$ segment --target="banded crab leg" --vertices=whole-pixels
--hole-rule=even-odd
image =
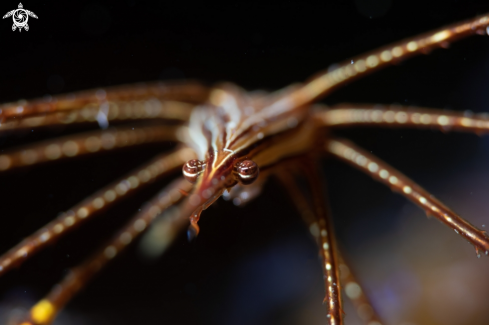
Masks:
[[[17,102],[3,104],[0,108],[0,123],[16,118],[21,118],[29,116],[66,111],[70,110],[81,109],[89,105],[107,105],[111,102],[122,102],[142,100],[154,98],[170,100],[184,101],[190,103],[203,103],[208,97],[209,89],[196,82],[174,83],[166,83],[159,82],[155,83],[121,86],[104,89],[97,89],[68,94],[52,97],[49,96],[42,99],[37,99],[29,101],[22,100]]]
[[[366,325],[382,325],[380,318],[373,307],[369,299],[365,294],[364,291],[348,265],[341,254],[339,254],[339,260],[340,276],[341,282],[344,288],[346,295],[352,303],[356,310],[357,314],[363,321]]]
[[[422,53],[427,53],[438,47],[447,48],[449,43],[474,34],[484,34],[487,26],[489,25],[489,13],[475,18],[453,24],[421,35],[406,39],[359,56],[333,66],[326,71],[320,73],[305,84],[290,91],[274,104],[277,108],[282,107],[286,110],[295,107],[299,107],[312,102],[325,95],[335,89],[355,79],[360,78],[389,65],[397,63],[410,57]]]
[[[193,185],[181,177],[168,186],[156,196],[120,230],[97,252],[85,261],[71,270],[66,277],[51,290],[45,298],[41,300],[31,308],[28,318],[20,325],[43,325],[50,324],[54,319],[57,314],[79,291],[85,287],[88,283],[107,263],[120,253],[155,220],[156,217],[171,206],[181,201],[184,197],[181,191],[187,192],[190,191]],[[181,229],[179,220],[171,219],[170,232],[167,232],[170,241],[174,239]]]
[[[112,128],[104,131],[100,130],[67,136],[31,144],[3,152],[0,156],[0,172],[5,171],[24,166],[29,166],[45,162],[68,158],[121,148],[150,143],[166,141],[177,141],[180,127],[171,126],[163,126],[151,126],[129,127]]]
[[[308,160],[301,165],[302,169],[305,173],[312,197],[312,203],[311,208],[313,217],[308,220],[314,219],[314,224],[318,233],[317,240],[319,247],[319,252],[323,262],[322,265],[326,293],[323,302],[327,306],[328,312],[327,316],[329,325],[338,325],[343,324],[342,305],[340,288],[341,289],[339,274],[339,262],[337,254],[336,242],[334,236],[334,230],[329,213],[324,191],[322,185],[318,180],[320,179],[319,172],[315,162]],[[299,202],[297,196],[294,201],[299,203],[302,209],[302,202]],[[290,193],[294,196],[295,193]]]
[[[0,276],[15,266],[19,265],[26,260],[29,256],[43,248],[74,228],[92,217],[98,211],[120,200],[144,185],[180,168],[184,163],[190,159],[195,158],[193,150],[186,148],[181,148],[169,154],[164,154],[133,171],[116,181],[96,192],[67,211],[63,213],[56,219],[52,221],[25,239],[0,257]]]
[[[358,281],[354,276],[350,268],[345,261],[338,250],[337,254],[339,262],[340,278],[342,286],[347,296],[353,304],[359,316],[366,325],[382,325],[380,318],[362,289]],[[293,175],[294,171],[287,169],[285,172],[277,173],[277,176],[284,186],[289,194],[301,216],[313,235],[320,249],[325,249],[321,245],[321,241],[320,234],[318,230],[318,225],[320,221],[317,218],[314,209],[299,189],[300,188]]]
[[[107,126],[113,121],[140,120],[144,119],[159,120],[165,120],[188,121],[191,111],[195,105],[182,102],[167,100],[161,100],[157,98],[149,98],[145,100],[130,100],[118,102],[109,102],[103,108],[100,104],[94,103],[88,104],[80,109],[45,114],[12,119],[0,124],[0,131],[29,129],[42,127],[88,123],[97,123],[101,126]]]
[[[475,246],[477,256],[480,257],[480,251],[489,254],[489,238],[486,232],[478,229],[452,211],[420,186],[403,174],[378,158],[364,150],[360,149],[349,141],[337,139],[327,141],[325,145],[325,150],[333,156],[342,160],[372,177],[376,180],[388,186],[394,191],[398,192],[422,208],[428,214],[434,216],[443,223],[454,230],[458,234]]]
[[[464,113],[426,108],[397,106],[385,107],[381,105],[363,104],[340,104],[327,109],[320,105],[316,105],[317,110],[314,114],[319,123],[325,126],[332,127],[369,126],[402,127],[414,127],[418,128],[437,127],[444,131],[452,131],[450,130],[469,132],[480,134],[489,132],[489,117],[486,113],[478,114]]]

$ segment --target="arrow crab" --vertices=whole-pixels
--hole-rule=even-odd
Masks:
[[[180,84],[160,83],[100,89],[39,100],[5,104],[1,110],[2,126],[7,131],[61,124],[98,123],[103,130],[52,139],[3,152],[0,156],[0,170],[7,173],[16,168],[107,151],[156,142],[172,141],[182,144],[138,168],[73,206],[0,257],[0,275],[19,265],[43,248],[94,217],[157,179],[181,169],[184,175],[166,187],[148,203],[96,253],[72,269],[46,297],[32,307],[22,324],[49,324],[66,303],[79,291],[110,261],[114,260],[154,222],[142,244],[149,251],[163,252],[185,229],[190,240],[200,233],[199,221],[202,211],[208,208],[222,195],[237,205],[245,204],[259,194],[266,180],[274,176],[286,190],[318,245],[324,275],[326,319],[327,324],[343,324],[342,288],[364,322],[370,325],[383,324],[353,273],[347,263],[339,253],[318,166],[318,160],[325,156],[339,159],[391,188],[452,229],[474,246],[477,255],[488,255],[489,239],[484,231],[475,227],[460,217],[415,182],[371,153],[335,135],[335,131],[343,127],[364,126],[399,128],[434,128],[483,134],[489,127],[489,120],[483,115],[471,115],[435,109],[392,106],[345,104],[327,107],[314,103],[346,83],[415,55],[446,47],[450,42],[475,33],[485,33],[489,19],[486,15],[399,42],[335,65],[304,83],[271,93],[255,92],[249,93],[231,84],[220,84],[210,88],[191,82]],[[137,119],[157,121],[167,120],[178,121],[172,124],[147,124],[136,128],[120,126],[116,129],[104,129],[117,120],[133,121]]]

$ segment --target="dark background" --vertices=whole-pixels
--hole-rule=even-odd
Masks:
[[[40,19],[29,18],[30,31],[11,32],[12,18],[0,21],[0,102],[134,82],[175,79],[200,80],[209,84],[227,79],[247,89],[274,90],[305,79],[332,64],[385,44],[489,11],[487,1],[322,1],[245,1],[239,2],[111,1],[87,2],[35,1],[23,2],[24,8],[33,11]],[[136,245],[119,258],[69,305],[56,324],[324,324],[321,277],[316,250],[283,190],[273,180],[264,190],[263,196],[242,209],[220,200],[201,217],[202,234],[190,245],[183,235],[165,257],[150,261],[141,256]],[[432,220],[426,221],[421,211],[370,178],[333,160],[323,164],[339,240],[382,316],[394,324],[485,324],[484,304],[459,321],[450,312],[466,315],[467,309],[450,308],[451,301],[438,310],[428,302],[448,298],[449,294],[431,295],[427,284],[433,279],[432,270],[453,270],[467,256],[479,266],[446,278],[461,281],[461,288],[451,292],[458,300],[479,297],[464,280],[489,269],[487,261],[476,261],[470,246]],[[487,140],[471,134],[444,134],[439,131],[359,129],[340,132],[404,172],[480,227],[484,221],[489,224],[484,168],[489,161]],[[459,110],[488,111],[489,36],[475,36],[452,45],[450,49],[415,58],[353,83],[322,100],[327,104],[347,102],[395,103]],[[0,176],[0,248],[2,252],[97,189],[171,146],[149,145],[140,148],[11,171]],[[0,279],[0,320],[19,313],[42,296],[68,271],[128,219],[154,193],[165,183],[157,183],[115,207],[12,272]],[[19,144],[69,133],[77,129],[55,129],[1,135],[0,150]],[[17,2],[2,2],[1,13],[17,8]],[[445,235],[456,243],[448,249],[438,239]],[[358,321],[347,306],[347,325]],[[408,215],[419,221],[419,225],[406,224]],[[483,278],[478,278],[479,288],[488,288]],[[459,246],[463,257],[453,257]]]

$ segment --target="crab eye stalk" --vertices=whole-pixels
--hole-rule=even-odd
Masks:
[[[184,164],[182,169],[183,175],[188,182],[194,183],[196,182],[199,175],[204,171],[206,164],[202,161],[195,159],[193,159],[188,161]]]
[[[245,161],[238,162],[235,166],[235,174],[237,178],[242,184],[247,185],[253,183],[257,178],[259,174],[259,168],[257,164],[253,161],[251,160],[243,160]]]

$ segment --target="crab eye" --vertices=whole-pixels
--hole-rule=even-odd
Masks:
[[[245,161],[238,162],[235,166],[235,173],[238,179],[242,184],[247,185],[253,183],[257,178],[259,174],[259,170],[258,166],[254,161],[250,160],[243,160]]]
[[[188,161],[184,165],[182,169],[183,175],[188,182],[194,183],[196,182],[198,177],[202,172],[205,168],[205,166],[206,166],[204,162],[196,159],[193,159]]]

